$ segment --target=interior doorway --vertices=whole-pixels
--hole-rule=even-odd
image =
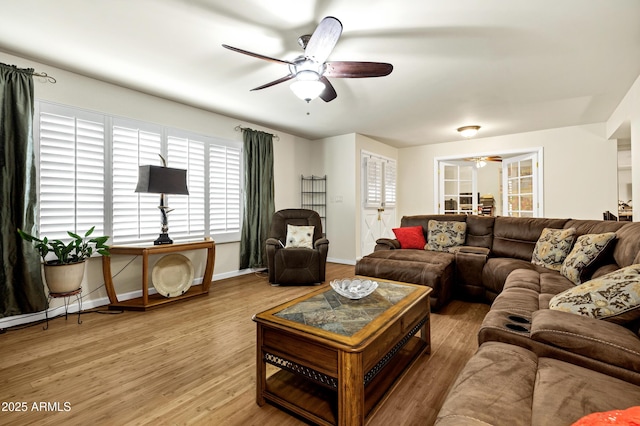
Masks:
[[[440,157],[435,158],[434,211],[441,214],[450,214],[455,213],[503,216],[540,217],[544,215],[543,202],[543,182],[542,147],[523,150],[473,154],[462,156]]]

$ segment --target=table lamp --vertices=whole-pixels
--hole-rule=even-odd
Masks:
[[[158,238],[154,241],[154,245],[171,244],[173,243],[168,234],[168,213],[172,211],[169,207],[165,205],[165,194],[190,195],[187,186],[186,170],[166,167],[166,162],[161,155],[164,166],[159,166],[147,165],[139,166],[139,176],[137,186],[134,192],[145,193],[160,193],[160,202],[159,207],[161,215],[161,232]]]

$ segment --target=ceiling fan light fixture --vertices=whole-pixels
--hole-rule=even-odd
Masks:
[[[463,137],[468,138],[474,137],[478,132],[481,127],[482,126],[474,125],[470,125],[468,126],[464,126],[457,129],[457,130]]]
[[[476,168],[478,168],[478,169],[486,166],[487,163],[483,160],[482,159],[478,159],[477,161],[476,159]]]
[[[296,76],[297,80],[290,85],[291,89],[297,97],[308,102],[318,97],[322,93],[325,88],[325,84],[319,80],[320,76],[316,72],[308,70],[298,72]]]

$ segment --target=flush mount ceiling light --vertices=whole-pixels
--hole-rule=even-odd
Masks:
[[[480,128],[480,126],[476,125],[470,125],[468,126],[464,126],[457,129],[457,130],[463,137],[468,138],[474,137],[477,133]]]

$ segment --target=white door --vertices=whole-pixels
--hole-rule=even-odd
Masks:
[[[541,217],[540,195],[541,189],[539,184],[538,155],[536,152],[523,155],[510,158],[505,158],[502,163],[503,195],[503,213],[506,216],[521,217]]]
[[[475,214],[478,210],[477,171],[473,164],[463,161],[439,161],[439,190],[438,213],[451,214],[461,213],[464,214]]]
[[[394,238],[393,229],[396,218],[395,210],[396,198],[396,178],[397,172],[395,160],[362,152],[362,188],[363,199],[361,215],[362,219],[361,232],[361,257],[373,252],[376,244],[376,240],[380,238]]]

